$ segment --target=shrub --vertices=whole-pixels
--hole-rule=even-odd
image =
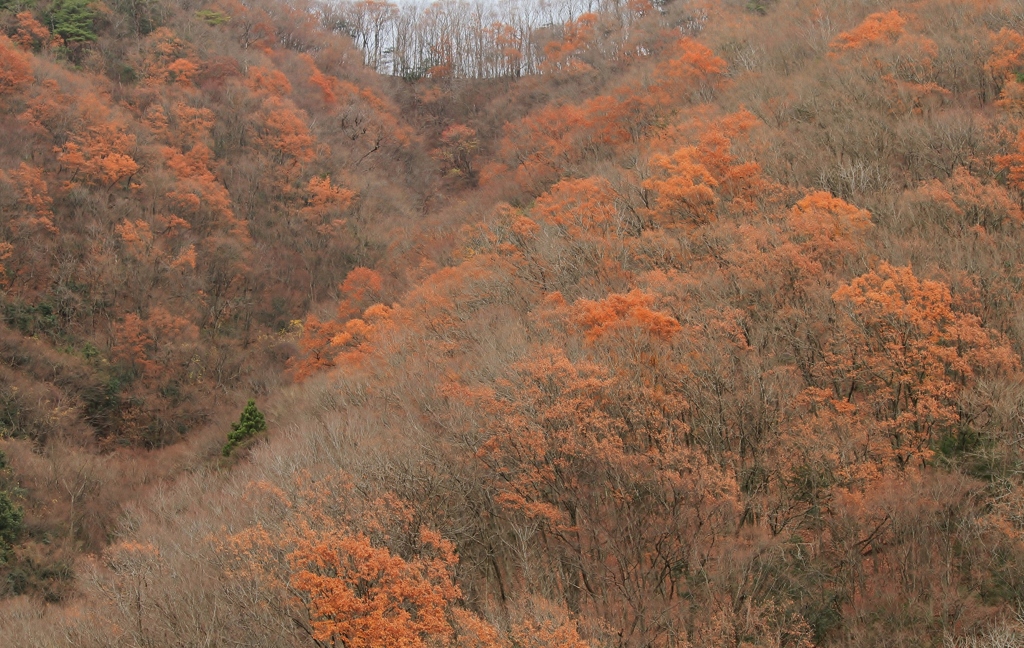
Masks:
[[[23,525],[23,512],[21,508],[13,503],[7,491],[0,490],[0,562],[6,562],[6,558],[11,546],[19,538]]]

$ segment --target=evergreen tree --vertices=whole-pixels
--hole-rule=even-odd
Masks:
[[[51,7],[49,14],[49,20],[51,31],[59,35],[68,43],[77,43],[96,40],[97,36],[94,30],[93,22],[95,15],[95,10],[91,5],[91,0],[57,0]]]
[[[264,416],[257,408],[254,400],[250,399],[243,411],[238,422],[232,424],[232,430],[228,435],[228,442],[222,450],[223,456],[229,456],[233,449],[245,440],[257,434],[266,430],[266,424]]]

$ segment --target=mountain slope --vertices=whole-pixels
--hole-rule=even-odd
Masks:
[[[782,1],[763,5],[633,4],[552,24],[533,44],[539,74],[460,79],[465,62],[433,66],[424,78],[380,78],[355,64],[342,36],[310,21],[314,7],[219,7],[175,16],[184,39],[162,27],[134,40],[136,80],[47,124],[46,83],[113,83],[108,73],[70,72],[59,56],[75,57],[87,70],[104,45],[31,56],[6,40],[8,114],[19,129],[38,110],[37,142],[7,168],[13,237],[107,245],[153,283],[136,294],[114,281],[106,312],[107,342],[75,318],[33,343],[11,332],[9,346],[34,360],[11,368],[11,379],[79,395],[118,366],[145,405],[120,405],[110,432],[93,425],[95,437],[134,440],[124,412],[176,406],[161,385],[176,379],[190,408],[217,399],[185,378],[189,354],[225,353],[225,390],[271,392],[268,435],[225,463],[214,458],[228,421],[151,456],[161,483],[137,498],[112,498],[121,526],[75,562],[76,590],[60,607],[21,597],[7,602],[0,626],[23,645],[783,646],[1011,645],[1021,638],[1020,409],[1022,399],[1020,78],[1024,65],[1024,27],[1010,3],[815,4]],[[12,247],[4,267],[27,326],[49,326],[42,296],[56,290],[25,271],[27,247]],[[80,360],[51,349],[67,338],[94,345]],[[7,442],[16,472],[35,465],[24,444]],[[69,538],[81,543],[72,496]],[[14,550],[26,562],[35,539]],[[45,376],[41,357],[61,368]]]

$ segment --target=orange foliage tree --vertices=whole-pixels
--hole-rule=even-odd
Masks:
[[[371,304],[380,300],[384,290],[384,284],[382,276],[376,271],[363,267],[356,267],[347,274],[345,280],[339,287],[343,298],[338,309],[339,318],[344,319],[360,312]]]
[[[656,90],[665,94],[665,100],[676,101],[695,91],[713,89],[727,69],[727,63],[705,45],[693,39],[682,39],[676,43],[674,50],[668,53],[668,60],[659,64],[656,70]]]
[[[29,57],[17,49],[7,36],[0,35],[0,98],[13,94],[26,86],[33,80],[33,76]]]
[[[300,533],[287,557],[292,573],[290,585],[307,606],[314,640],[358,648],[370,648],[385,639],[389,644],[420,648],[425,647],[434,641],[451,639],[453,631],[445,613],[460,592],[450,576],[456,562],[453,545],[434,533],[424,529],[420,531],[421,555],[407,561],[395,555],[385,547],[375,547],[365,535],[338,530]]]
[[[594,44],[595,27],[600,17],[593,13],[584,13],[577,18],[564,24],[562,30],[561,39],[552,41],[546,44],[544,48],[545,59],[541,67],[541,73],[580,73],[592,69],[590,65],[584,61],[582,55]]]
[[[318,645],[372,648],[383,644],[419,648],[440,645],[475,645],[458,641],[462,633],[479,648],[498,647],[495,630],[458,605],[461,593],[453,578],[458,561],[453,544],[426,527],[412,527],[412,509],[389,493],[371,502],[358,502],[346,481],[332,477],[317,482],[300,477],[298,490],[290,494],[265,483],[251,484],[249,489],[273,497],[278,511],[285,502],[284,520],[272,515],[268,526],[258,523],[228,537],[220,546],[232,578],[256,579],[267,594],[281,597],[282,603],[295,611],[293,618]]]
[[[135,135],[125,132],[125,127],[116,121],[100,123],[86,126],[86,132],[74,133],[71,138],[58,152],[58,159],[61,163],[74,171],[73,179],[82,174],[87,182],[111,188],[121,180],[129,180],[139,169],[139,165],[131,155],[136,144]]]
[[[737,495],[733,477],[690,443],[690,430],[685,421],[689,406],[678,390],[678,379],[687,369],[675,361],[671,346],[683,327],[671,316],[655,309],[653,296],[636,291],[597,301],[582,300],[570,306],[556,294],[547,300],[545,338],[553,342],[565,334],[582,342],[585,357],[573,360],[558,346],[536,347],[528,358],[514,365],[491,388],[450,387],[451,396],[474,403],[483,440],[477,455],[485,466],[499,506],[524,525],[541,525],[544,554],[541,581],[530,585],[558,592],[570,609],[597,613],[628,646],[681,629],[690,615],[685,599],[697,595],[686,581],[699,561],[714,560],[706,551],[717,543],[711,537],[734,527]]]
[[[983,327],[978,317],[955,310],[949,288],[942,283],[918,279],[909,267],[901,268],[882,263],[877,269],[859,277],[835,292],[834,298],[842,318],[839,331],[818,371],[826,392],[811,390],[812,395],[827,396],[835,410],[859,420],[864,433],[863,460],[875,462],[880,469],[923,467],[933,458],[935,444],[945,436],[965,434],[974,414],[963,406],[959,396],[984,376],[1017,372],[1020,362],[1000,334]]]
[[[549,191],[538,198],[532,211],[533,215],[540,220],[556,227],[571,236],[580,236],[584,234],[602,235],[607,234],[614,229],[618,214],[616,203],[617,195],[607,180],[597,177],[564,180],[554,185]]]
[[[36,51],[62,45],[63,39],[56,35],[51,36],[50,31],[43,25],[28,11],[23,11],[16,14],[17,30],[13,38],[23,49]]]
[[[48,185],[44,178],[42,169],[31,166],[23,162],[17,170],[11,170],[8,174],[19,190],[21,203],[26,209],[27,213],[20,223],[11,224],[19,230],[26,226],[30,231],[36,228],[54,236],[60,232],[53,222],[54,216],[52,209],[53,201],[49,194]]]
[[[134,313],[127,313],[123,320],[114,326],[115,343],[112,348],[112,354],[115,359],[146,380],[170,380],[179,377],[193,354],[193,346],[198,338],[198,328],[186,319],[172,314],[163,306],[154,306],[144,320]]]
[[[888,41],[894,41],[904,34],[907,21],[898,11],[893,10],[885,13],[874,13],[865,18],[863,22],[853,29],[839,34],[832,42],[831,47],[837,52],[860,49],[871,45]]]
[[[657,203],[654,209],[657,218],[662,224],[704,222],[715,218],[718,198],[715,190],[719,184],[708,168],[698,161],[698,150],[694,147],[682,147],[670,155],[657,154],[651,157],[651,165],[656,174],[644,182],[644,187],[657,192]]]

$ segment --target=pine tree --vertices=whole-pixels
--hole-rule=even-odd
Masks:
[[[228,442],[221,451],[224,456],[229,456],[233,449],[248,438],[266,430],[266,424],[264,416],[257,408],[254,400],[250,399],[243,411],[238,422],[232,424],[232,430],[228,435]]]
[[[91,0],[59,0],[50,7],[49,19],[51,31],[59,35],[68,43],[95,41],[97,37],[93,23],[96,11],[91,4]]]

